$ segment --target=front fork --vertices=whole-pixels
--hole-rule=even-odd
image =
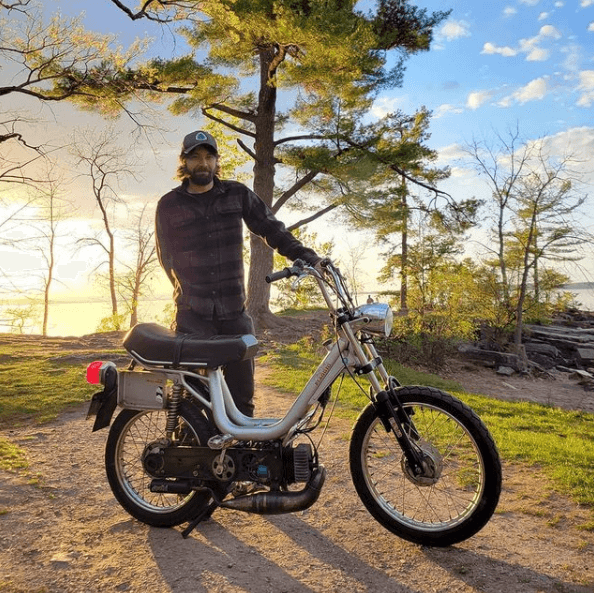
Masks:
[[[422,452],[412,441],[410,428],[414,426],[407,412],[398,397],[396,389],[400,385],[394,377],[388,375],[372,342],[364,343],[366,351],[372,361],[381,361],[375,369],[379,375],[379,379],[385,382],[386,388],[382,390],[378,378],[373,371],[367,374],[371,384],[371,393],[376,392],[375,397],[371,397],[380,418],[387,432],[393,432],[414,475],[419,476],[424,473],[424,457]],[[362,349],[357,352],[361,360],[365,359],[361,357]]]
[[[390,386],[387,391],[385,390],[378,393],[375,398],[375,404],[379,417],[383,424],[387,432],[393,432],[414,475],[419,476],[424,473],[424,458],[422,452],[411,440],[411,432],[404,427],[410,428],[412,424],[409,414],[405,411],[394,389]]]

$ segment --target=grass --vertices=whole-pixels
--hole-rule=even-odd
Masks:
[[[86,364],[85,360],[94,355],[80,350],[70,351],[59,349],[48,350],[43,340],[37,343],[29,341],[18,346],[18,350],[13,346],[0,345],[0,428],[15,427],[46,422],[56,418],[58,414],[68,408],[89,400],[96,387],[87,384],[84,375]],[[28,468],[27,459],[24,451],[7,439],[0,437],[0,468],[13,471]]]
[[[27,458],[24,451],[6,439],[0,437],[0,468],[11,471],[22,469],[26,469],[28,466]]]
[[[86,383],[84,376],[87,362],[81,361],[85,355],[79,351],[74,352],[60,351],[58,357],[56,351],[48,352],[41,347],[27,345],[18,354],[8,351],[14,348],[0,347],[0,427],[16,426],[31,422],[44,422],[54,419],[64,409],[88,400],[95,389]]]
[[[504,460],[538,466],[552,479],[556,489],[581,504],[594,507],[594,415],[577,411],[572,411],[526,402],[509,402],[464,392],[457,382],[442,379],[435,375],[418,372],[387,361],[386,366],[389,373],[397,377],[402,384],[416,384],[433,386],[451,393],[469,405],[481,418],[489,428]],[[321,356],[315,354],[307,341],[302,341],[268,355],[264,359],[272,370],[266,381],[272,386],[290,393],[298,394],[319,361]],[[340,415],[354,419],[368,400],[365,392],[356,386],[352,380],[347,379],[343,382],[339,401]],[[360,384],[366,389],[364,379]]]

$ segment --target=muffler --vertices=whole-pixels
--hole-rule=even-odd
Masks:
[[[301,491],[285,491],[263,492],[242,496],[226,501],[221,502],[219,506],[225,508],[256,514],[282,514],[305,510],[314,504],[318,499],[326,477],[326,471],[324,466],[320,464],[312,473],[310,479]]]

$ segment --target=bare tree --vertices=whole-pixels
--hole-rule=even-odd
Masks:
[[[530,156],[531,147],[527,144],[522,144],[519,127],[514,130],[509,131],[507,137],[497,134],[497,145],[493,145],[475,140],[465,148],[465,152],[471,157],[471,161],[480,175],[485,177],[491,190],[491,202],[495,207],[491,218],[494,222],[494,247],[489,248],[496,257],[501,279],[504,305],[510,315],[513,309],[509,287],[505,244],[507,227],[509,222],[510,201],[515,188],[519,184]]]
[[[588,241],[588,236],[576,216],[588,197],[576,190],[577,180],[573,177],[571,169],[571,159],[566,158],[555,160],[545,155],[541,146],[538,150],[537,157],[530,168],[530,173],[524,176],[514,196],[514,229],[509,236],[509,252],[515,250],[519,257],[517,262],[519,274],[515,311],[514,345],[518,350],[522,343],[522,325],[526,299],[531,278],[535,298],[538,302],[539,272],[539,265],[543,260],[556,261],[573,261],[583,258],[577,251],[578,247]]]
[[[35,243],[36,249],[44,263],[44,268],[42,272],[43,308],[42,335],[46,337],[48,326],[51,288],[54,282],[54,275],[57,257],[58,228],[60,224],[72,210],[73,206],[65,197],[62,189],[63,179],[56,174],[57,168],[49,160],[46,164],[46,174],[47,180],[45,184],[39,186],[35,193],[36,219],[32,224],[36,234],[30,237],[29,241]]]
[[[495,257],[494,261],[498,266],[500,278],[502,306],[508,315],[507,323],[514,327],[514,347],[520,354],[522,347],[522,328],[529,290],[533,288],[533,301],[538,298],[539,266],[544,261],[557,262],[577,261],[582,258],[577,249],[590,239],[578,215],[587,198],[580,190],[581,176],[575,166],[578,162],[571,156],[554,157],[548,153],[544,139],[522,143],[517,129],[508,134],[508,139],[498,136],[499,143],[496,149],[489,148],[484,144],[475,143],[467,149],[477,168],[487,179],[492,195],[493,246],[485,246]]]
[[[144,294],[150,279],[159,266],[154,239],[154,225],[146,221],[146,213],[147,205],[145,204],[136,218],[134,226],[127,234],[126,238],[131,252],[135,259],[129,264],[122,261],[122,266],[126,269],[126,273],[118,276],[117,280],[119,293],[125,301],[130,312],[130,328],[138,323],[138,310],[140,299]]]
[[[135,175],[135,165],[132,160],[130,150],[118,144],[116,135],[113,129],[108,128],[98,134],[94,129],[81,133],[74,139],[72,150],[76,160],[76,166],[85,170],[80,176],[89,180],[96,205],[100,212],[104,232],[79,240],[82,245],[101,248],[106,258],[98,267],[106,263],[108,267],[108,279],[113,321],[116,329],[120,329],[116,284],[116,250],[115,223],[116,207],[123,204],[118,194],[118,185],[123,178]]]

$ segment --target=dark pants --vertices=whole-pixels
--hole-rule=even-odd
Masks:
[[[194,311],[184,308],[177,308],[174,329],[179,332],[190,333],[206,338],[223,335],[236,335],[255,334],[254,324],[250,316],[244,312],[236,318],[229,320],[214,319],[210,320],[199,317]],[[237,407],[244,415],[253,417],[254,413],[253,397],[254,393],[254,363],[252,359],[227,364],[223,371],[225,379]]]

